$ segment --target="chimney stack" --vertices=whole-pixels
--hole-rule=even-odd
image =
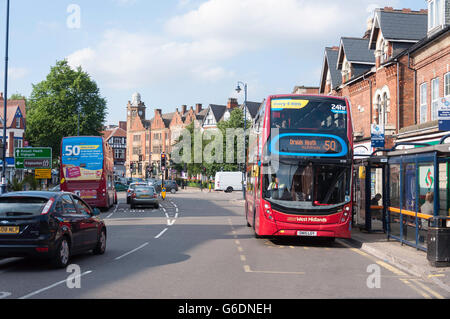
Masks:
[[[202,104],[196,104],[195,113],[196,114],[200,113],[202,110]]]
[[[124,130],[127,131],[127,122],[125,121],[119,121],[119,127]]]
[[[182,105],[182,112],[180,113],[185,114],[187,110],[187,105]]]
[[[0,92],[0,99],[3,99],[3,92]]]
[[[238,103],[236,98],[229,98],[228,101],[227,105],[227,109],[233,109],[237,107],[238,107]]]

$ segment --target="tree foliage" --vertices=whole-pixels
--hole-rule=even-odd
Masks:
[[[232,111],[228,120],[219,122],[217,126],[223,138],[222,154],[223,158],[218,162],[208,163],[202,155],[202,163],[196,163],[195,157],[200,152],[204,156],[205,148],[221,141],[215,141],[215,137],[207,138],[204,131],[201,145],[201,150],[200,147],[195,148],[195,134],[201,134],[200,129],[196,129],[193,123],[186,127],[190,134],[191,146],[191,157],[189,163],[186,164],[188,173],[189,175],[194,176],[201,173],[208,176],[214,176],[217,171],[237,171],[243,168],[243,164],[238,162],[238,148],[239,138],[234,136],[232,148],[234,153],[234,162],[227,162],[227,137],[226,139],[228,129],[244,129],[244,116],[243,111],[239,108],[237,108]],[[185,163],[178,163],[173,167],[179,171],[184,170]],[[176,143],[178,144],[183,142],[183,138],[181,136]],[[247,123],[247,128],[250,127],[251,123]],[[246,140],[248,146],[248,137]]]
[[[100,96],[99,88],[86,72],[79,67],[75,70],[70,67],[67,61],[63,60],[56,63],[51,69],[45,80],[33,86],[33,90],[27,104],[27,123],[26,138],[33,147],[52,147],[54,159],[60,156],[60,145],[63,137],[77,135],[77,127],[78,107],[80,111],[80,135],[93,136],[99,136],[107,114],[106,105],[106,100]]]

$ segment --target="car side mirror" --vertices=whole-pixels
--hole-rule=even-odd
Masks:
[[[93,216],[99,216],[100,214],[100,210],[98,208],[94,208],[93,211]]]

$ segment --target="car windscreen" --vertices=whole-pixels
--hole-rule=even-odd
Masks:
[[[148,193],[152,193],[154,192],[154,188],[152,187],[146,187],[138,186],[135,188],[135,192]]]
[[[45,198],[29,197],[0,197],[0,217],[5,216],[35,216],[40,215],[49,199]]]

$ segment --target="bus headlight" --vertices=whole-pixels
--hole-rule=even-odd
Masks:
[[[264,210],[265,214],[268,219],[273,220],[271,205],[267,203],[265,203],[264,206]]]

